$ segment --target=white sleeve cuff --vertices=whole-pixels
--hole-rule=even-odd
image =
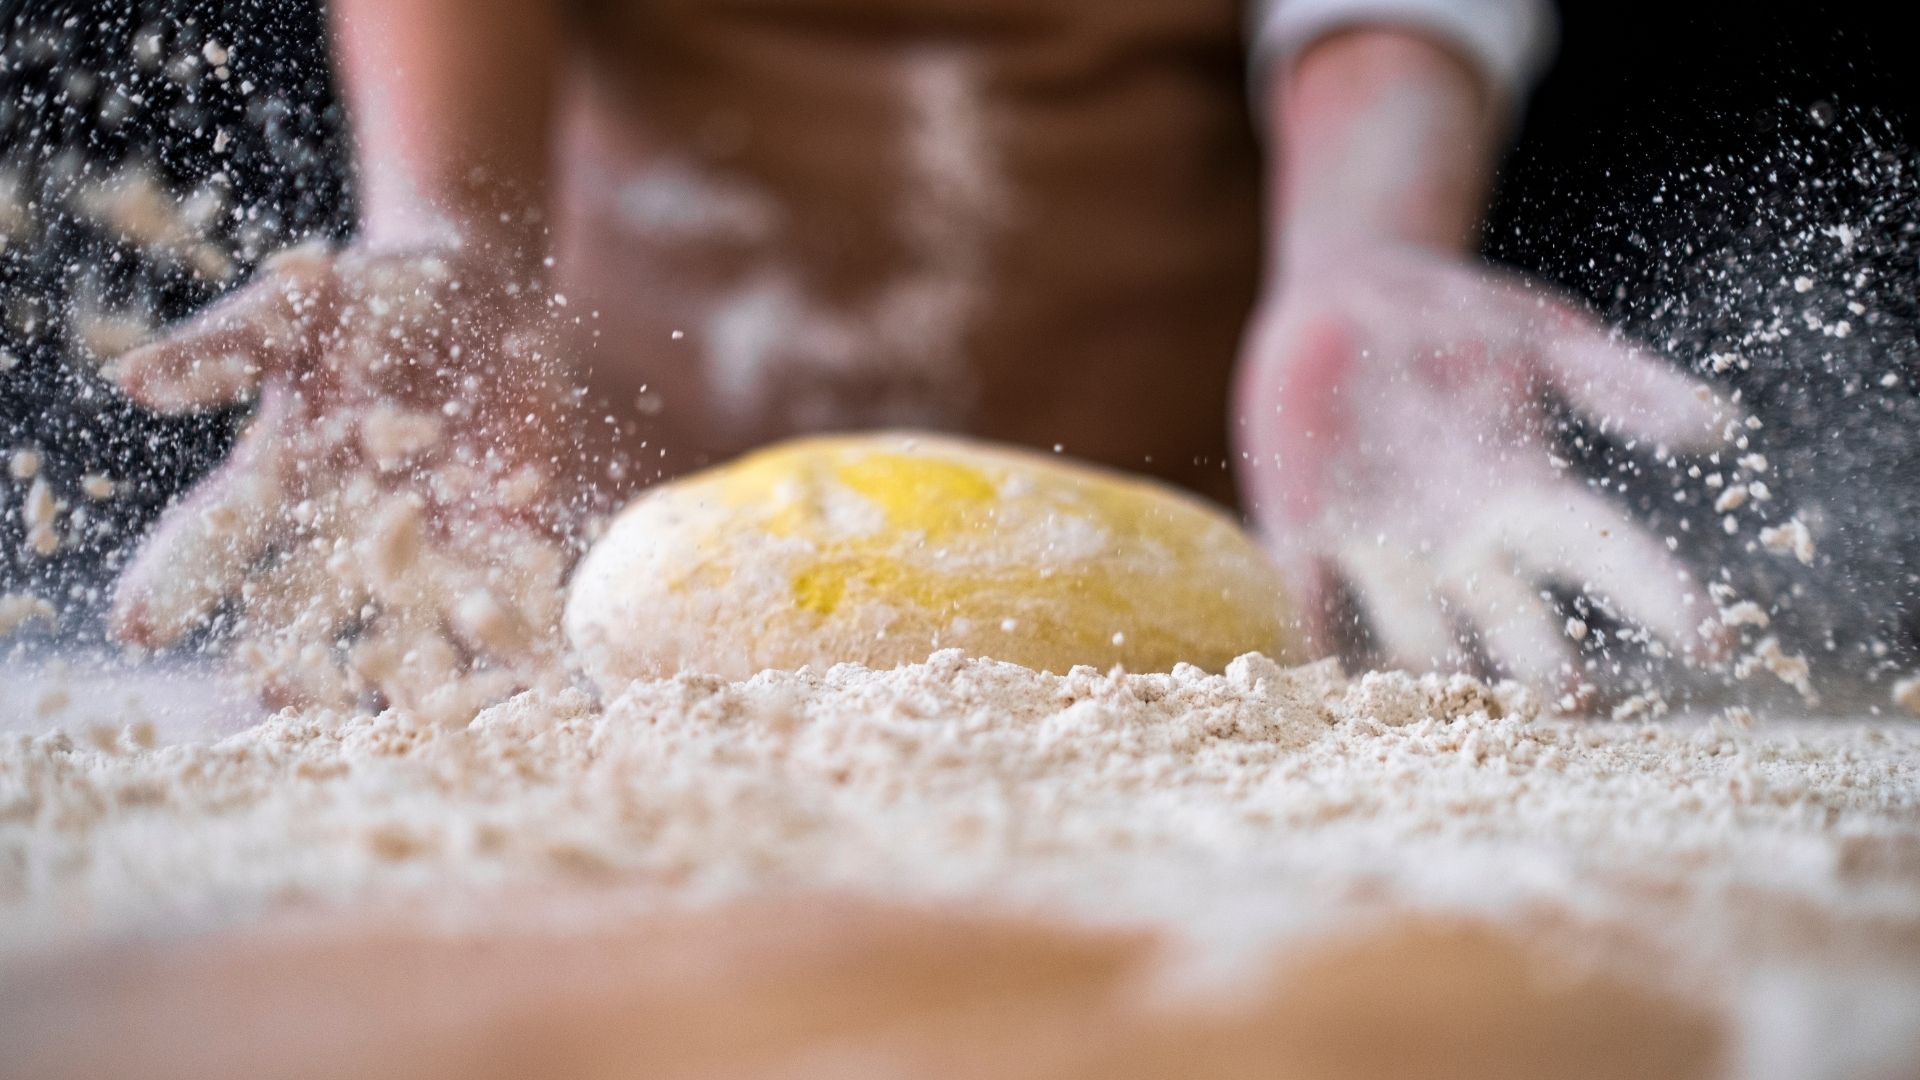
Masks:
[[[1499,89],[1517,104],[1550,61],[1557,39],[1557,18],[1549,0],[1255,0],[1250,9],[1252,69],[1257,77],[1277,64],[1285,64],[1315,40],[1333,31],[1363,25],[1397,26],[1425,32],[1458,48]]]

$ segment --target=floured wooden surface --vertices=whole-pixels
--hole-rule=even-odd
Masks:
[[[1244,995],[1281,960],[1358,929],[1414,919],[1464,920],[1517,933],[1571,977],[1622,977],[1706,1015],[1745,1076],[1847,1075],[1911,1060],[1920,1044],[1920,729],[1906,722],[1614,722],[1540,716],[1524,693],[1464,679],[1281,668],[1254,656],[1215,676],[1185,667],[1170,675],[1044,674],[949,653],[893,671],[769,672],[740,683],[690,676],[641,684],[603,706],[579,691],[524,695],[453,728],[395,712],[374,716],[287,712],[222,740],[145,745],[135,732],[10,737],[0,752],[0,885],[7,963],[40,972],[101,948],[176,949],[296,918],[331,925],[404,914],[420,939],[594,933],[668,912],[724,910],[771,895],[834,893],[889,908],[926,906],[1152,936],[1162,944],[1151,982],[1183,994]]]
[[[1054,920],[1014,919],[886,906],[831,897],[785,897],[642,920],[606,913],[566,928],[423,932],[406,917],[366,918],[240,932],[195,948],[147,948],[95,956],[0,987],[0,1045],[9,1048],[10,1076],[31,1077],[379,1076],[411,1080],[534,1076],[1043,1078],[1282,1077],[1658,1077],[1675,1080],[1716,1076],[1730,1059],[1725,1028],[1707,1011],[1604,970],[1569,968],[1540,937],[1471,920],[1413,919],[1348,928],[1288,954],[1230,996],[1179,997],[1154,990],[1157,944],[1143,934],[1095,933]],[[508,910],[539,909],[549,897],[508,896]]]

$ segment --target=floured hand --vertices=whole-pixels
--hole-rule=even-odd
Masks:
[[[251,284],[165,337],[115,360],[107,373],[136,401],[170,413],[212,407],[257,395],[257,411],[229,461],[165,515],[120,579],[114,611],[115,631],[135,643],[165,647],[223,611],[231,611],[242,658],[269,702],[335,705],[392,703],[455,715],[537,680],[552,667],[568,551],[562,539],[563,506],[577,494],[574,383],[549,295],[529,273],[496,257],[470,257],[454,247],[385,252],[308,246],[278,255]]]
[[[1360,598],[1376,643],[1393,663],[1417,669],[1460,665],[1480,656],[1508,674],[1558,692],[1581,684],[1575,645],[1585,626],[1556,613],[1547,586],[1577,589],[1611,614],[1640,626],[1668,650],[1696,656],[1708,645],[1696,631],[1711,610],[1703,591],[1672,552],[1550,452],[1547,401],[1554,394],[1611,432],[1682,450],[1712,445],[1725,418],[1723,407],[1659,357],[1635,350],[1554,295],[1516,278],[1410,246],[1330,245],[1295,250],[1244,346],[1236,407],[1243,490],[1313,611],[1325,612],[1330,586],[1342,581]]]

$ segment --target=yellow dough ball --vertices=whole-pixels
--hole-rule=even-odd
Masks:
[[[1078,664],[1161,672],[1182,661],[1215,670],[1246,651],[1296,660],[1291,606],[1273,564],[1227,513],[1164,485],[1039,454],[942,436],[893,433],[794,440],[648,491],[619,513],[576,571],[566,613],[566,629],[587,674],[610,693],[634,679],[691,670],[740,679],[761,670],[854,661],[881,668],[923,660],[936,649],[953,648],[1058,673]]]

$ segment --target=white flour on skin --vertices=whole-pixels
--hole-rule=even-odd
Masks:
[[[1380,910],[1468,910],[1522,919],[1541,910],[1630,932],[1663,948],[1732,1008],[1742,1007],[1750,973],[1810,972],[1811,995],[1832,971],[1874,974],[1905,1000],[1920,999],[1920,728],[1846,726],[1622,725],[1537,716],[1524,692],[1465,679],[1373,673],[1348,680],[1327,664],[1286,671],[1252,656],[1222,674],[1102,675],[1084,668],[1062,678],[946,653],[896,671],[767,672],[739,684],[692,676],[639,684],[603,708],[581,691],[523,695],[452,728],[391,711],[377,717],[287,712],[220,742],[154,746],[144,730],[10,737],[0,748],[0,900],[7,951],[164,928],[220,926],[295,906],[412,903],[481,908],[502,887],[570,882],[612,888],[644,904],[702,903],[785,888],[845,890],[891,899],[950,898],[1174,929],[1218,962],[1256,959],[1263,944]]]
[[[267,698],[278,702],[350,708],[376,699],[463,723],[480,708],[559,671],[557,621],[568,557],[551,519],[565,515],[551,479],[561,455],[541,455],[542,422],[564,411],[562,376],[550,370],[552,319],[525,290],[459,249],[384,255],[306,247],[280,255],[234,313],[211,317],[248,324],[280,350],[268,358],[237,352],[180,370],[167,353],[118,357],[110,370],[159,399],[193,403],[245,387],[270,363],[279,365],[275,396],[264,397],[221,482],[174,506],[120,586],[115,613],[136,640],[163,647],[221,616],[224,604],[234,599],[233,652]],[[56,550],[64,504],[36,477],[22,512],[30,543],[41,536]],[[499,322],[454,304],[476,294],[500,311]],[[449,376],[463,358],[489,378],[489,396],[477,395],[480,375]],[[111,495],[116,487],[105,477],[92,489]],[[92,498],[83,476],[74,497]]]

